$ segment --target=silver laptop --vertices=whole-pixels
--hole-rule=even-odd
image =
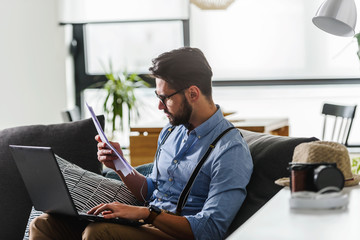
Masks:
[[[29,146],[9,145],[10,149],[18,169],[22,177],[29,195],[36,210],[45,212],[51,214],[57,214],[66,215],[93,222],[109,222],[137,226],[138,226],[144,223],[140,221],[134,221],[126,219],[117,218],[107,219],[103,218],[102,215],[93,215],[77,211],[74,203],[53,152],[50,147],[39,147]]]

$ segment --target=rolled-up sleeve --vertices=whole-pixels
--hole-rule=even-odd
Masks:
[[[212,163],[211,170],[211,178],[209,195],[201,211],[194,215],[185,216],[189,222],[193,231],[195,238],[203,240],[208,239],[222,239],[242,204],[246,196],[246,187],[252,173],[253,165],[251,157],[247,147],[242,144],[240,146],[232,147],[221,154],[221,156],[217,156],[217,160]],[[225,145],[221,147],[220,151],[230,147]]]
[[[154,190],[155,190],[155,186],[152,178],[148,177],[146,178],[147,184],[147,193],[146,200],[149,200],[150,199],[152,195]]]

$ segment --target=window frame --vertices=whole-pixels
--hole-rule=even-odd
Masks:
[[[99,84],[107,80],[104,75],[89,74],[86,70],[86,53],[85,26],[88,24],[103,24],[126,23],[159,22],[182,21],[183,31],[183,40],[184,46],[190,46],[190,38],[189,19],[161,19],[157,20],[140,20],[122,21],[100,22],[76,23],[72,23],[72,28],[73,38],[70,47],[70,52],[73,58],[74,62],[74,70],[75,92],[75,105],[79,107],[82,111],[82,93],[85,89],[90,88],[98,88],[103,87]],[[155,86],[155,83],[154,79],[148,76],[148,73],[141,73],[140,76],[152,86]],[[60,25],[66,25],[64,23]]]

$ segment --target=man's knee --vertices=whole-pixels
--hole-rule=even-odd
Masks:
[[[32,220],[29,227],[31,229],[29,230],[34,229],[35,229],[35,230],[40,228],[41,230],[45,225],[46,227],[49,223],[48,222],[50,216],[47,214],[45,213],[41,215]]]
[[[74,239],[80,239],[82,231],[88,223],[79,221],[75,218],[63,216],[54,216],[47,214],[42,214],[31,222],[29,229],[30,231],[30,239],[53,239],[51,240],[58,239],[67,239],[65,240]]]
[[[46,239],[47,233],[48,233],[50,228],[51,228],[52,217],[49,215],[45,213],[41,215],[32,220],[29,226],[30,235],[30,239]]]

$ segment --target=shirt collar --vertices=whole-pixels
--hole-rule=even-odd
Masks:
[[[205,136],[210,132],[217,126],[220,121],[224,119],[223,114],[221,110],[219,105],[216,105],[217,109],[217,111],[207,120],[193,130],[193,131],[197,138],[200,139]]]

